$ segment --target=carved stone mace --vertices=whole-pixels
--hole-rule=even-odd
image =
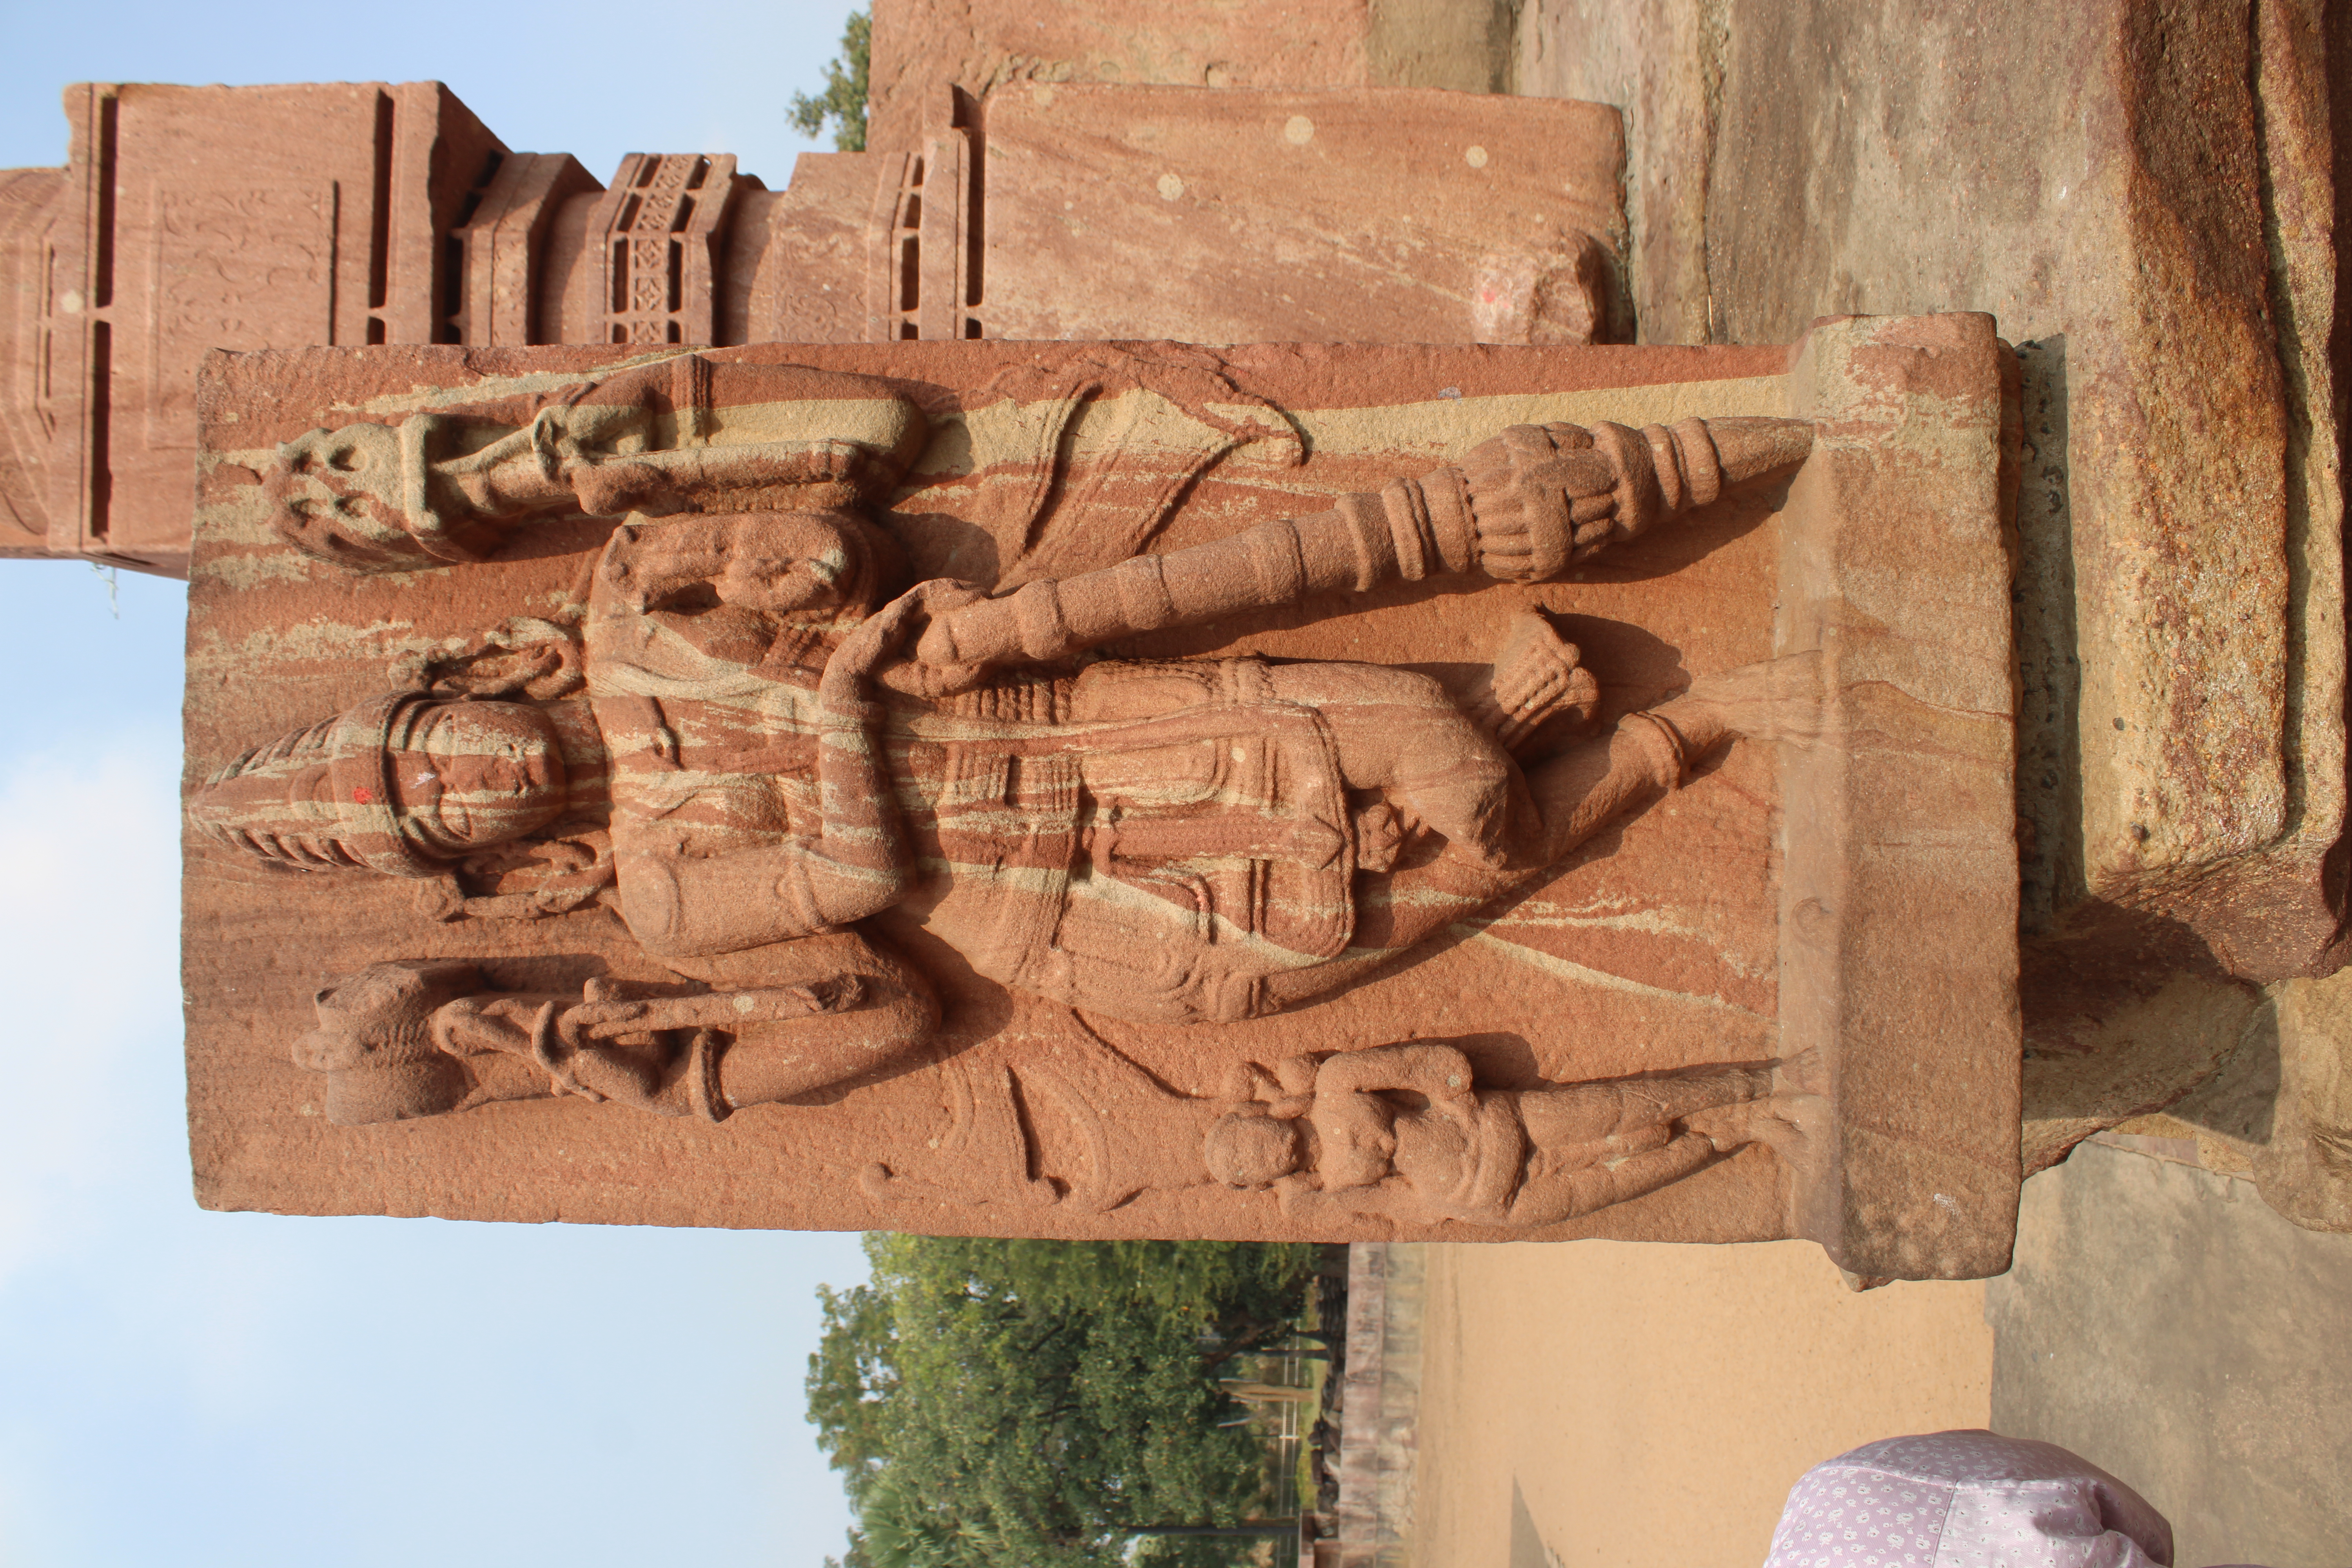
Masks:
[[[1729,416],[1635,428],[1615,424],[1514,426],[1473,450],[1461,464],[1389,482],[1380,492],[1344,494],[1330,510],[1269,521],[1232,537],[1063,579],[1035,581],[1002,598],[982,600],[942,615],[922,634],[917,656],[935,665],[986,665],[1018,659],[1045,662],[1117,638],[1294,603],[1314,593],[1365,592],[1387,582],[1470,573],[1513,582],[1544,581],[1619,541],[1713,501],[1727,488],[1800,464],[1811,449],[1812,427],[1805,420]]]

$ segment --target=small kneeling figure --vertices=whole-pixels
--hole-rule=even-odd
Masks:
[[[915,973],[863,944],[819,940],[796,944],[793,965],[807,977],[676,994],[629,994],[650,989],[593,977],[579,995],[495,990],[479,966],[457,960],[396,960],[373,965],[317,993],[318,1027],[297,1038],[291,1053],[297,1065],[327,1076],[324,1113],[338,1124],[361,1124],[441,1114],[493,1101],[570,1095],[628,1105],[657,1114],[719,1121],[744,1106],[793,1099],[886,1067],[928,1037],[938,1022],[937,1003]]]

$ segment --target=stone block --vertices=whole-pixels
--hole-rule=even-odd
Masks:
[[[195,447],[195,366],[209,349],[436,341],[441,238],[504,148],[437,82],[232,88],[84,83],[65,91],[72,149],[64,172],[20,171],[9,194],[47,200],[9,207],[18,308],[0,326],[0,351],[15,381],[5,397],[13,509],[25,533],[38,521],[43,551],[173,574],[184,569]]]
[[[774,192],[724,153],[631,153],[604,185],[564,153],[510,153],[440,83],[268,88],[83,87],[68,93],[79,129],[66,169],[0,172],[0,282],[19,302],[0,332],[0,553],[79,556],[173,575],[184,570],[195,363],[209,349],[404,342],[709,344],[1027,337],[1565,342],[1623,334],[1612,248],[1622,227],[1610,110],[1423,92],[1222,93],[1206,89],[1065,89],[1058,117],[1038,114],[1051,89],[1000,94],[1011,162],[992,185],[981,108],[945,92],[900,147],[801,158],[791,187]],[[986,295],[992,231],[1003,306]]]
[[[205,477],[191,595],[186,967],[191,1128],[200,1199],[215,1208],[1089,1237],[1812,1239],[1857,1274],[1975,1277],[2004,1267],[2019,1175],[2004,502],[2007,354],[1981,316],[1834,323],[1790,350],[899,342],[640,355],[585,347],[216,355],[205,395]]]
[[[1241,9],[1212,0],[1171,0],[1141,16],[1063,0],[1024,5],[989,0],[947,5],[933,0],[880,0],[874,5],[867,145],[877,149],[912,147],[932,125],[948,123],[954,94],[979,100],[1004,85],[1029,81],[1288,89],[1352,89],[1376,84],[1365,52],[1372,9],[1368,0],[1281,0]]]
[[[1612,102],[1628,113],[1629,278],[1642,341],[1754,341],[1793,336],[1816,318],[1853,311],[1989,310],[2020,349],[2023,420],[2017,562],[2021,858],[2030,1125],[2091,1130],[2174,1100],[2229,1056],[2254,984],[2330,973],[2342,962],[2345,662],[2341,400],[2334,366],[2339,283],[2332,237],[2344,109],[2331,98],[2347,53],[2343,21],[2301,2],[2249,9],[2122,0],[2033,11],[1813,0],[1651,0],[1623,7],[1537,0],[1519,13],[1518,89]]]
[[[1283,342],[1578,343],[1610,340],[1618,317],[1615,254],[1622,248],[1621,134],[1615,112],[1594,105],[1405,89],[1314,92],[1032,85],[1001,89],[987,100],[985,245],[977,314],[990,337],[1035,339],[1171,337],[1198,342]]]
[[[1706,221],[1714,330],[1728,338],[1787,335],[1814,313],[1968,305],[1992,311],[2026,353],[2031,424],[2021,504],[2023,737],[2029,918],[2039,930],[2084,900],[2124,912],[2106,925],[2127,943],[2178,927],[2185,952],[2169,963],[2264,980],[2326,966],[2337,923],[2320,867],[2343,828],[2343,591],[2335,399],[2320,344],[2333,329],[2332,185],[2324,45],[2314,11],[2292,5],[2251,11],[2115,0],[2015,16],[1904,6],[1862,18],[1842,5],[1734,6]],[[2095,908],[2065,924],[2095,936]]]
[[[1720,5],[1706,0],[1531,0],[1517,7],[1511,90],[1523,95],[1607,104],[1620,108],[1628,127],[1624,184],[1629,226],[1622,261],[1639,342],[1668,343],[1726,341],[1713,327],[1706,258],[1706,194],[1725,49]]]

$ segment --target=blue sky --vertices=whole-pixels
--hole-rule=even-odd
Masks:
[[[0,563],[0,639],[13,673],[0,687],[0,987],[12,1026],[0,1048],[10,1091],[0,1099],[0,1560],[25,1568],[372,1568],[380,1565],[811,1564],[840,1548],[846,1512],[803,1418],[801,1381],[818,1323],[813,1287],[864,1278],[856,1237],[203,1214],[189,1196],[176,970],[178,712],[184,597],[178,584],[122,574],[117,618],[105,581],[81,563]],[[848,4],[550,5],[99,5],[36,6],[16,0],[0,63],[0,167],[62,163],[67,141],[58,89],[81,79],[222,82],[442,79],[512,148],[571,152],[601,178],[629,151],[731,151],[775,187],[807,143],[783,120],[789,93],[816,89]]]

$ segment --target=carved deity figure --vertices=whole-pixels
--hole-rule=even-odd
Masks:
[[[1763,1144],[1791,1165],[1800,1162],[1826,1106],[1804,1083],[1811,1058],[1507,1089],[1478,1086],[1469,1057],[1444,1042],[1412,1042],[1237,1067],[1213,1099],[1176,1093],[1090,1031],[1080,1028],[1049,1053],[1013,1057],[963,1076],[971,1100],[958,1146],[928,1162],[912,1150],[866,1166],[860,1184],[875,1199],[1108,1212],[1143,1194],[1215,1186],[1275,1194],[1285,1212],[1328,1235],[1331,1219],[1359,1215],[1410,1226],[1458,1222],[1513,1230],[1549,1226],[1659,1189],[1751,1144]],[[931,1174],[905,1170],[908,1152]]]
[[[772,964],[765,984],[740,989],[635,987],[592,977],[577,994],[496,990],[478,965],[466,961],[398,960],[379,963],[321,989],[314,998],[319,1024],[293,1046],[296,1064],[326,1076],[325,1114],[338,1124],[360,1124],[438,1114],[495,1101],[566,1096],[614,1101],[661,1115],[718,1121],[746,1105],[784,1100],[884,1067],[927,1037],[939,1017],[929,990],[904,967],[867,952],[835,951],[820,940]],[[795,960],[808,978],[789,973]]]
[[[919,447],[926,426],[919,411],[873,381],[783,366],[742,366],[688,353],[559,389],[519,429],[434,412],[413,414],[395,427],[365,422],[314,431],[283,446],[266,486],[277,533],[305,552],[353,572],[392,572],[478,562],[495,552],[514,523],[536,515],[577,511],[598,517],[840,504],[896,476]],[[761,420],[763,411],[821,401],[825,428]]]
[[[1465,709],[1430,678],[1380,665],[1231,657],[1149,662],[1091,655],[1135,635],[1438,575],[1535,582],[1806,455],[1811,427],[1780,419],[1685,420],[1673,426],[1511,426],[1455,466],[1216,542],[1029,583],[1003,596],[939,579],[901,587],[902,555],[884,528],[850,509],[888,484],[921,443],[921,416],[878,382],[774,366],[718,366],[688,356],[559,392],[520,429],[419,414],[397,427],[351,426],[289,442],[268,483],[282,533],[313,553],[372,570],[478,560],[530,517],[625,511],[572,613],[489,628],[472,649],[416,669],[413,684],[239,758],[197,794],[191,814],[217,842],[283,866],[363,868],[419,879],[443,915],[541,915],[609,903],[646,953],[712,985],[756,989],[794,943],[828,934],[836,951],[874,952],[859,922],[899,910],[1002,985],[1109,1016],[1161,1025],[1230,1023],[1307,1002],[1395,961],[1446,925],[1532,884],[1600,828],[1677,788],[1699,758],[1739,734],[1802,736],[1816,705],[1803,658],[1705,676],[1677,699],[1562,742],[1599,697],[1575,650],[1532,613],[1511,631],[1484,696]],[[794,434],[761,408],[819,408],[846,434]]]
[[[1497,1226],[1533,1227],[1559,1223],[1660,1188],[1743,1145],[1761,1142],[1787,1157],[1800,1152],[1821,1102],[1811,1095],[1780,1090],[1771,1067],[1705,1068],[1643,1078],[1507,1090],[1475,1087],[1470,1060],[1454,1046],[1418,1042],[1280,1063],[1272,1085],[1279,1098],[1231,1110],[1208,1130],[1205,1160],[1214,1178],[1236,1188],[1275,1190],[1286,1212],[1310,1220],[1330,1211],[1383,1215],[1407,1224],[1456,1220]]]

